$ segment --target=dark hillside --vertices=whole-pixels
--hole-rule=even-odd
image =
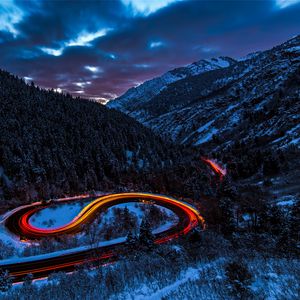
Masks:
[[[117,111],[111,110],[97,103],[76,98],[48,90],[42,90],[32,84],[28,85],[22,80],[4,71],[0,71],[0,185],[0,197],[5,198],[15,197],[25,199],[40,197],[50,197],[55,195],[72,193],[104,188],[111,184],[118,184],[121,173],[133,171],[149,170],[169,164],[169,147],[164,143],[149,130],[131,118]]]

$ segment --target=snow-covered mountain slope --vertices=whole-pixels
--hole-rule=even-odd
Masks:
[[[289,145],[300,146],[300,36],[298,36],[265,52],[258,52],[224,68],[212,70],[194,76],[190,76],[167,85],[160,93],[149,99],[140,101],[135,98],[127,99],[126,110],[128,114],[152,129],[158,134],[170,137],[176,142],[195,146],[205,144],[213,149],[226,146],[234,140],[261,139],[267,144],[285,147]]]
[[[178,68],[167,72],[161,76],[150,80],[145,82],[137,87],[129,89],[125,94],[111,101],[106,105],[111,108],[115,108],[124,112],[130,112],[135,105],[143,103],[150,101],[153,97],[157,95],[170,84],[182,79],[201,74],[202,73],[213,70],[227,67],[237,62],[233,59],[228,57],[221,57],[215,58],[202,60],[193,63],[187,66]]]

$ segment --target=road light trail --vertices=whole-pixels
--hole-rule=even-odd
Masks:
[[[227,173],[226,169],[222,167],[214,161],[213,160],[202,157],[201,156],[201,160],[205,162],[208,166],[210,166],[215,173],[221,178],[219,179],[223,179],[223,178],[226,174]]]
[[[195,208],[188,204],[172,198],[164,196],[145,193],[120,193],[102,196],[96,199],[83,208],[77,216],[69,223],[64,226],[52,229],[43,229],[33,226],[30,222],[30,217],[40,210],[50,205],[48,204],[35,203],[31,205],[23,206],[19,209],[15,209],[12,214],[7,217],[5,223],[9,230],[21,237],[32,240],[52,236],[59,236],[65,234],[73,234],[82,231],[83,225],[92,222],[98,213],[110,207],[120,203],[135,202],[139,202],[144,201],[165,207],[173,211],[179,218],[179,222],[169,229],[154,235],[156,244],[161,244],[180,236],[185,235],[199,225],[205,230],[205,222],[203,218]],[[29,273],[33,274],[34,278],[42,278],[55,271],[68,271],[73,270],[75,266],[82,264],[88,261],[93,261],[97,260],[104,264],[111,259],[117,259],[118,254],[126,250],[125,241],[107,246],[97,247],[97,251],[101,251],[101,255],[96,258],[90,256],[95,249],[82,250],[77,252],[65,255],[58,255],[50,258],[40,259],[29,262],[20,262],[13,264],[0,264],[0,268],[7,269],[11,275],[15,277],[15,281],[21,281],[24,276]]]

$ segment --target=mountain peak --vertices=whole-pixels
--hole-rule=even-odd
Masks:
[[[203,73],[214,70],[228,67],[238,62],[232,58],[224,56],[221,56],[216,58],[202,59],[198,61],[192,63],[186,66],[176,68],[169,71],[160,76],[144,82],[144,83],[136,87],[129,88],[126,93],[119,97],[111,101],[106,105],[110,108],[115,108],[128,113],[134,105],[139,105],[147,102],[157,95],[168,86],[173,83],[180,80]]]

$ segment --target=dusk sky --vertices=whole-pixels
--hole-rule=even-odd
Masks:
[[[240,57],[252,52],[268,49],[300,33],[300,0],[238,1],[188,1],[164,0],[76,1],[16,1],[0,0],[0,68],[34,81],[38,85],[72,93],[73,95],[98,99],[110,99],[122,94],[128,89],[178,66],[185,65],[204,58],[223,56]]]

